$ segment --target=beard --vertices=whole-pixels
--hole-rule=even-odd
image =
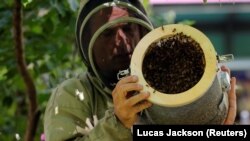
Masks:
[[[127,71],[130,65],[131,58],[131,54],[127,53],[128,54],[125,54],[113,56],[109,58],[104,62],[106,63],[100,63],[99,66],[96,62],[96,68],[97,72],[100,77],[102,81],[105,85],[106,86],[112,90],[113,90],[116,85],[116,84],[122,77],[126,76],[129,72],[130,71]]]
[[[101,70],[98,72],[100,76],[100,77],[106,86],[112,90],[113,90],[119,80],[124,77],[130,74],[129,68],[129,64],[128,64],[121,66],[116,66],[112,68],[114,69],[110,70]]]

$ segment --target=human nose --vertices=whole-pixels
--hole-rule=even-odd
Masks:
[[[116,37],[115,42],[116,46],[121,48],[121,50],[123,50],[127,52],[130,52],[131,49],[130,49],[127,38],[126,34],[123,30],[119,28],[116,33]]]

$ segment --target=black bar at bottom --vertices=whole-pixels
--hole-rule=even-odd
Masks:
[[[133,128],[133,141],[139,141],[149,139],[155,139],[155,141],[165,141],[169,139],[173,139],[174,138],[179,139],[183,138],[183,139],[202,140],[223,140],[227,138],[231,138],[234,140],[246,140],[250,141],[250,125],[134,125]]]

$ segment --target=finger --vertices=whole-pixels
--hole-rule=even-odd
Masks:
[[[120,85],[128,83],[134,83],[138,81],[138,77],[135,75],[130,75],[132,76],[127,76],[121,79],[117,84],[118,85]]]
[[[135,83],[128,83],[126,84],[120,85],[116,87],[114,93],[112,93],[112,94],[114,98],[119,97],[123,99],[126,99],[126,97],[128,93],[128,92],[133,91],[141,91],[143,88],[143,86],[139,84]]]
[[[131,97],[127,100],[127,104],[131,106],[133,106],[137,104],[142,101],[146,100],[150,95],[149,92],[142,92],[138,94],[136,94],[136,95]]]
[[[221,66],[221,70],[228,73],[229,75],[230,77],[231,75],[231,73],[229,68],[223,65]]]
[[[148,101],[144,101],[142,102],[141,102],[134,106],[135,113],[138,113],[145,109],[146,109],[152,106],[152,105],[153,104]]]
[[[233,124],[235,120],[236,116],[237,109],[236,98],[235,86],[236,84],[236,79],[234,76],[231,80],[231,88],[229,92],[229,108],[227,117],[224,123],[225,124]]]

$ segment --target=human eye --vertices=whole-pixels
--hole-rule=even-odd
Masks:
[[[102,34],[102,36],[107,37],[108,36],[112,36],[114,33],[115,32],[111,29],[106,29]]]
[[[133,24],[129,23],[123,26],[123,30],[127,32],[132,32],[133,30]]]

